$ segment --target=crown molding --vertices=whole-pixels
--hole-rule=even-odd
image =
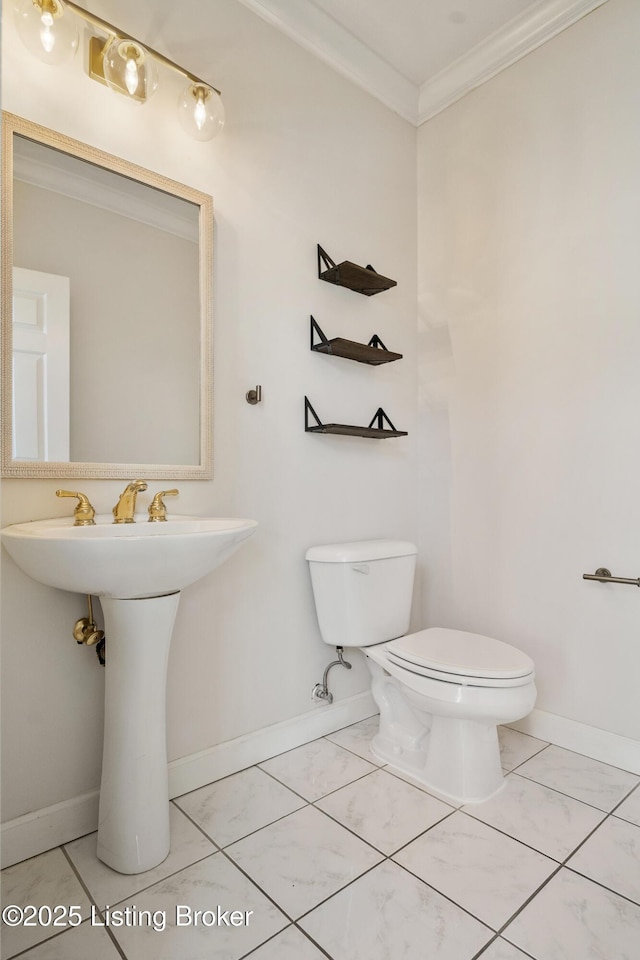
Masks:
[[[312,3],[293,3],[289,0],[240,0],[244,5],[344,76],[369,93],[414,125],[418,123],[418,87],[396,70],[332,18]]]
[[[608,1],[606,0],[542,0],[538,4],[514,18],[448,67],[422,85],[419,93],[418,126],[430,119],[463,96],[557,35],[583,17]]]
[[[14,178],[42,189],[57,193],[158,229],[192,242],[198,242],[198,223],[193,217],[181,216],[177,208],[164,206],[157,200],[157,192],[148,187],[150,200],[126,192],[126,180],[119,189],[114,189],[100,180],[90,176],[83,176],[52,163],[48,163],[30,156],[14,154]]]
[[[293,3],[289,0],[239,0],[248,8],[417,127],[489,79],[606,2],[608,0],[542,0],[513,19],[444,70],[418,87],[399,72],[313,3]]]

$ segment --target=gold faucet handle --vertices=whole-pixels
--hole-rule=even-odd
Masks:
[[[159,491],[154,497],[148,509],[149,517],[149,522],[161,522],[167,520],[166,511],[166,506],[162,499],[167,496],[175,496],[179,494],[178,488],[165,491]]]
[[[89,501],[87,496],[82,493],[58,489],[55,496],[62,497],[74,497],[78,499],[78,503],[74,510],[74,526],[95,525],[95,510]]]

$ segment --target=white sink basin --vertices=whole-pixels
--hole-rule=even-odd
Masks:
[[[7,527],[1,532],[4,545],[18,567],[38,582],[67,591],[121,599],[137,599],[155,597],[178,591],[205,576],[226,560],[255,530],[257,522],[250,519],[171,517],[165,522],[149,523],[145,515],[132,524],[113,524],[113,515],[96,515],[94,526],[74,526],[71,517],[21,523]]]

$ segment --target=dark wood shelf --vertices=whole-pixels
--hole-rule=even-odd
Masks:
[[[380,439],[396,437],[407,436],[407,432],[385,429],[367,428],[369,427],[343,424],[323,424],[306,428],[306,432],[338,435]]]
[[[305,397],[305,428],[306,432],[379,439],[407,436],[409,432],[396,430],[382,408],[378,408],[369,426],[367,427],[355,425],[331,423],[325,424],[321,422],[307,397]],[[309,413],[316,422],[314,426],[309,424]],[[377,427],[372,426],[377,421]],[[384,428],[383,423],[389,424]]]
[[[341,338],[334,338],[324,343],[315,345],[312,349],[317,352],[340,357],[375,366],[401,359],[403,355],[357,342]]]
[[[311,337],[311,350],[317,352],[340,357],[370,365],[379,365],[402,359],[402,354],[389,351],[375,333],[368,344],[357,342],[342,338],[334,338],[329,340],[325,335],[312,315],[310,319]],[[321,339],[318,343],[314,342],[315,334]]]
[[[321,280],[344,287],[366,296],[371,296],[389,289],[397,285],[397,282],[380,274],[370,265],[364,267],[346,260],[337,265],[318,243],[318,275]]]

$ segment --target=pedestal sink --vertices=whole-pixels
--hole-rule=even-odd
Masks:
[[[2,531],[2,543],[18,566],[32,578],[51,587],[100,597],[105,621],[106,651],[105,726],[97,853],[100,859],[118,872],[133,874],[151,869],[166,858],[170,847],[165,705],[166,672],[170,642],[181,590],[211,572],[224,561],[253,533],[258,523],[245,519],[172,517],[162,523],[147,523],[143,517],[133,524],[114,525],[112,515],[98,515],[95,526],[74,526],[72,518],[36,521],[12,525]]]

